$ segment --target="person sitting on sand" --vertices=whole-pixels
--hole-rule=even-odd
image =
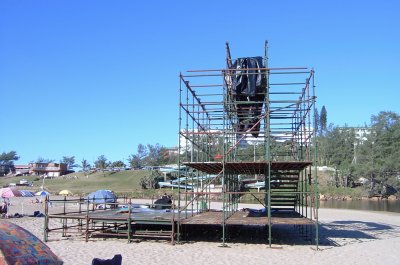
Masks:
[[[0,213],[1,217],[5,217],[7,214],[8,207],[6,202],[4,200],[2,204],[0,207]]]

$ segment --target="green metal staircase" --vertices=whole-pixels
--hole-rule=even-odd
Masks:
[[[283,172],[273,172],[271,175],[271,209],[294,209],[296,205],[298,196],[297,195],[299,180],[299,173]]]

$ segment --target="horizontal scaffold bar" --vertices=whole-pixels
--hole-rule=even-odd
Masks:
[[[300,71],[296,72],[271,72],[268,74],[308,74],[311,72],[307,71]]]
[[[302,94],[302,92],[269,92],[270,96],[272,94],[287,95],[294,94],[299,95],[297,94]]]
[[[288,82],[290,83],[271,83],[268,85],[273,86],[278,86],[293,85],[304,85],[307,83],[303,82],[292,82],[294,83]]]
[[[186,194],[194,194],[203,195],[201,194],[207,195],[211,195],[228,194],[266,194],[270,193],[267,191],[263,191],[257,192],[259,191],[249,192],[251,191],[247,192],[232,191],[220,192],[209,192],[205,191],[201,192],[195,192],[191,191],[187,192],[182,192],[181,190],[181,193]]]
[[[190,85],[190,87],[194,88],[194,87],[198,88],[205,87],[220,87],[224,85],[222,84],[207,84],[203,85]]]
[[[180,76],[183,78],[203,77],[210,77],[227,76],[231,76],[250,75],[257,75],[260,73],[254,72],[249,73],[246,71],[240,71],[242,72],[236,71],[228,71],[218,74],[187,74]],[[293,72],[271,72],[270,70],[269,74],[307,74],[311,73],[307,71],[301,72],[303,71]],[[262,73],[266,75],[268,73]],[[259,69],[257,70],[261,70],[263,69]],[[255,69],[252,70],[256,70],[256,67]],[[250,70],[252,69],[247,69]]]
[[[268,70],[272,71],[283,70],[305,70],[309,68],[305,67],[279,67],[277,68],[250,68],[232,69],[214,69],[196,70],[188,70],[185,72],[211,72],[228,71],[235,71],[254,70]]]

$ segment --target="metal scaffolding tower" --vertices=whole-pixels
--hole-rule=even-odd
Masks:
[[[268,226],[268,244],[272,244],[271,230],[275,224],[298,224],[311,226],[315,244],[318,246],[318,181],[316,169],[315,119],[314,70],[304,67],[278,68],[270,68],[268,64],[268,44],[266,41],[264,56],[258,57],[232,59],[229,44],[226,44],[226,69],[192,70],[180,74],[179,131],[179,164],[181,175],[178,185],[179,190],[177,227],[178,241],[182,226],[192,222],[196,216],[197,223],[211,223],[220,224],[222,228],[222,244],[226,243],[227,226],[236,223],[248,224],[261,223]],[[238,203],[245,198],[252,198],[261,204],[266,214],[257,218],[238,218]],[[210,211],[215,200],[222,202],[222,211]]]

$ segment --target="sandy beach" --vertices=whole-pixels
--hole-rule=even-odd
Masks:
[[[261,264],[371,264],[396,263],[397,257],[397,251],[400,247],[400,214],[396,213],[330,209],[319,209],[320,225],[320,242],[319,250],[315,250],[315,245],[310,245],[309,242],[296,240],[296,235],[286,234],[293,237],[293,241],[283,239],[280,244],[273,244],[271,249],[267,244],[237,243],[228,243],[228,247],[221,247],[221,243],[215,242],[201,242],[177,244],[173,246],[164,241],[142,241],[138,243],[127,243],[126,239],[93,239],[86,243],[83,239],[73,238],[64,239],[51,236],[51,240],[47,244],[67,265],[91,264],[92,258],[111,258],[116,254],[122,254],[124,264]],[[11,198],[11,214],[17,213],[31,214],[35,211],[44,211],[43,204],[31,203],[32,198]],[[43,240],[43,232],[44,218],[23,217],[21,218],[9,218],[8,221],[14,222],[30,231]],[[51,207],[53,211],[57,211],[57,205]],[[282,236],[286,235],[283,231]]]

